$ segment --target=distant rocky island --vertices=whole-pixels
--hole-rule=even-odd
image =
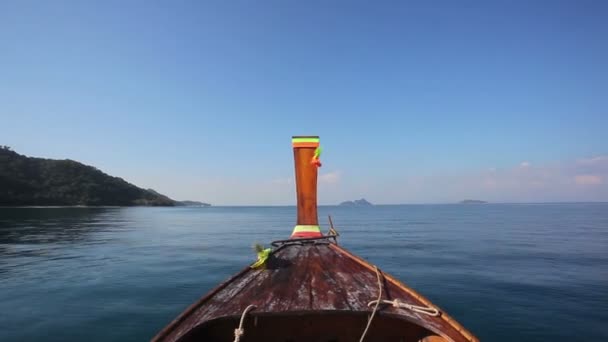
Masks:
[[[466,199],[467,200],[460,201],[459,204],[484,204],[488,203],[488,202],[480,200],[476,200]]]
[[[363,198],[362,199],[351,201],[347,201],[340,203],[340,206],[370,206],[374,205]]]
[[[70,206],[74,205],[93,206],[188,206],[192,205],[209,206],[205,203],[190,201],[176,201],[151,189],[142,189],[120,178],[108,175],[94,167],[71,160],[59,160],[29,157],[16,153],[6,146],[0,146],[0,206]]]

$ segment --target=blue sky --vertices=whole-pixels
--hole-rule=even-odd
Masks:
[[[323,147],[319,202],[328,204],[361,197],[377,203],[440,203],[475,197],[499,202],[558,201],[608,201],[608,4],[604,1],[208,1],[4,1],[0,3],[0,142],[26,155],[79,160],[141,186],[153,188],[174,198],[203,200],[218,204],[291,204],[295,203],[290,135],[320,134]]]

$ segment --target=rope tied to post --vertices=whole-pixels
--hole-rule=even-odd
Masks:
[[[233,342],[240,342],[241,337],[244,335],[245,331],[243,327],[245,317],[247,313],[251,310],[257,308],[253,305],[250,305],[246,307],[246,308],[243,312],[240,319],[239,328],[235,329],[234,334],[235,338],[234,338]]]

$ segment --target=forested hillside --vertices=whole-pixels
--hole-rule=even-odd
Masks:
[[[15,152],[6,146],[0,146],[0,205],[87,205],[91,206],[102,205],[131,206],[137,205],[154,206],[174,206],[176,202],[165,196],[150,190],[145,190],[127,182],[121,178],[110,176],[95,168],[72,160],[58,160],[28,157]]]

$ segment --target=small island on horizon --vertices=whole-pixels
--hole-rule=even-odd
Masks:
[[[30,157],[19,154],[6,146],[0,146],[0,206],[188,206],[205,207],[211,204],[195,201],[176,201],[151,189],[140,188],[118,177],[111,176],[94,167],[71,160],[59,160]]]
[[[465,199],[465,200],[460,201],[459,204],[487,204],[488,202],[480,200]]]
[[[374,205],[363,198],[360,198],[362,199],[351,201],[345,201],[339,204],[341,206],[372,206]]]

